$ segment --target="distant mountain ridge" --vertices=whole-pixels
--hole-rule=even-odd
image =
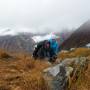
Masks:
[[[33,39],[31,38],[34,36],[42,36],[40,37],[47,35],[47,33],[44,33],[40,34],[42,33],[38,34],[40,33],[33,34],[35,33],[25,32],[14,32],[14,31],[10,29],[5,29],[7,30],[1,30],[0,35],[0,48],[3,49],[4,49],[11,52],[28,52],[32,53],[33,52],[35,43]],[[59,44],[61,44],[65,39],[66,41],[66,37],[67,39],[71,34],[71,32],[63,31],[65,32],[62,32],[58,33],[60,32],[56,33],[58,32],[54,33],[59,36],[60,36],[60,39],[59,42],[60,40]]]
[[[33,48],[32,49],[33,45],[33,41],[30,36],[26,35],[18,35],[16,36],[1,36],[0,39],[0,48],[4,49],[11,52],[32,52]]]
[[[89,20],[82,25],[74,32],[73,33],[67,40],[65,40],[61,46],[62,49],[68,49],[72,48],[83,47],[87,44],[90,43],[90,20]]]

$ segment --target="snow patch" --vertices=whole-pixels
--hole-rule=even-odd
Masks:
[[[38,35],[40,36],[33,36],[32,38],[35,42],[36,43],[46,40],[53,39],[61,38],[60,37],[52,33],[51,33],[43,36]]]

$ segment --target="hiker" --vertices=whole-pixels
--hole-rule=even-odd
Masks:
[[[38,43],[36,48],[35,49],[33,53],[33,56],[35,59],[40,58],[42,59],[46,57],[49,58],[50,63],[51,62],[55,62],[56,58],[57,58],[58,48],[58,44],[56,40],[54,39],[49,39],[51,40],[46,40]]]
[[[41,38],[40,36],[39,38],[36,39],[35,37],[33,38],[35,42],[37,43],[37,46],[34,51],[34,49],[33,56],[36,59],[39,57],[39,58],[45,58],[46,57],[49,58],[49,60],[50,62],[54,62],[56,59],[57,58],[57,54],[59,50],[58,50],[58,43],[56,39],[59,39],[60,40],[58,36],[56,36],[54,33],[51,33],[51,34],[45,36],[46,36]],[[40,41],[40,42],[39,41]],[[39,43],[38,43],[39,42]]]
[[[38,43],[33,53],[33,56],[36,60],[39,56],[39,58],[44,58],[48,56],[48,52],[50,51],[50,42],[48,40],[44,40],[44,41]]]
[[[50,59],[48,59],[52,62],[56,60],[58,51],[58,41],[57,43],[56,39],[53,38],[49,40],[50,44],[50,50],[49,55],[50,53]]]

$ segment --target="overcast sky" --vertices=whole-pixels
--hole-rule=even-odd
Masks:
[[[0,0],[0,28],[14,28],[18,30],[24,30],[33,32],[36,31],[44,32],[46,29],[46,31],[51,30],[51,31],[60,30],[64,28],[76,28],[80,26],[83,23],[89,19],[90,19],[90,0]]]

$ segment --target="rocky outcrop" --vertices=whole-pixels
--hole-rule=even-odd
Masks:
[[[64,60],[59,64],[52,67],[48,68],[44,70],[44,77],[45,79],[48,83],[51,89],[52,90],[66,90],[71,87],[72,82],[75,82],[78,78],[80,75],[81,74],[85,71],[88,65],[88,59],[85,57],[76,57],[78,58],[73,58],[69,59],[69,58]]]

